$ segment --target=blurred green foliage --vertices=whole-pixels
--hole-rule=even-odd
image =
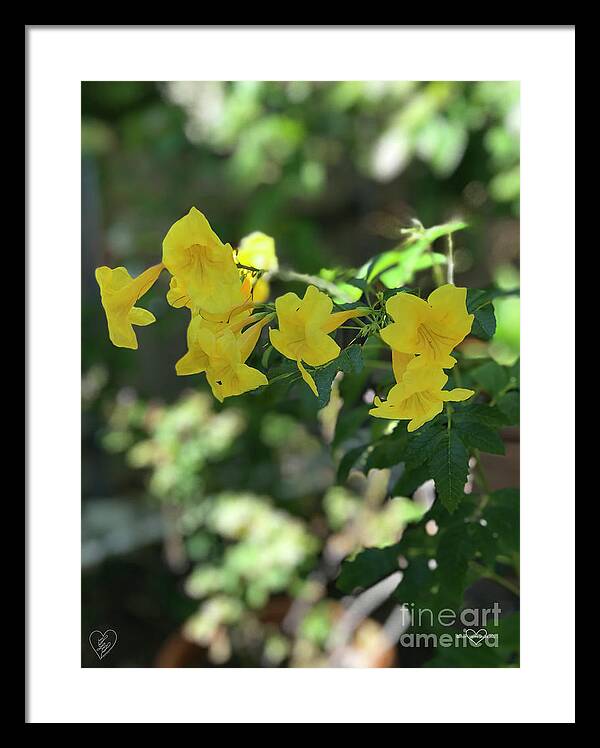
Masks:
[[[308,273],[339,288],[338,302],[351,302],[361,296],[360,280],[377,276],[387,289],[407,284],[428,288],[445,263],[445,236],[428,234],[445,221],[464,220],[470,227],[454,235],[456,283],[476,288],[494,287],[497,328],[492,342],[470,341],[464,347],[467,375],[487,398],[511,396],[510,387],[494,393],[478,366],[494,360],[511,368],[519,350],[518,249],[519,171],[519,85],[514,82],[87,82],[82,85],[83,415],[84,502],[108,495],[161,507],[167,537],[177,540],[180,565],[172,572],[198,607],[190,617],[188,607],[178,618],[188,637],[206,648],[213,663],[307,666],[326,664],[344,613],[332,568],[364,547],[392,546],[428,509],[427,502],[410,499],[412,475],[402,475],[385,452],[386,423],[367,422],[368,393],[385,385],[390,371],[378,368],[381,351],[371,340],[362,351],[366,366],[359,374],[336,378],[331,399],[324,410],[300,384],[288,391],[278,386],[218,405],[207,394],[199,378],[176,378],[172,362],[185,352],[186,314],[167,307],[164,279],[145,297],[158,320],[151,331],[139,331],[140,351],[115,350],[108,341],[92,270],[98,265],[126,265],[134,274],[160,259],[162,236],[193,204],[205,213],[221,238],[234,244],[255,229],[275,237],[282,271]],[[381,630],[368,619],[352,640],[370,665]],[[272,282],[272,294],[304,287],[292,276],[288,283]],[[469,666],[452,652],[446,666]],[[94,571],[93,584],[102,586],[102,572]],[[347,346],[353,331],[339,331]],[[255,356],[272,356],[264,345]],[[274,355],[268,367],[281,364]]]

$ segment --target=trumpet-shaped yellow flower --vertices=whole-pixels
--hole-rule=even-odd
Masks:
[[[265,318],[258,316],[251,316],[249,310],[243,310],[232,316],[228,321],[217,321],[206,319],[201,315],[197,315],[192,318],[188,326],[187,335],[188,352],[176,362],[176,371],[179,376],[196,374],[206,371],[208,364],[207,355],[203,347],[203,338],[200,333],[204,330],[208,330],[217,337],[221,336],[227,329],[239,337],[243,328]],[[275,315],[270,315],[268,321]]]
[[[269,383],[267,377],[260,371],[245,364],[245,362],[256,345],[261,329],[269,320],[268,316],[246,330],[238,337],[228,328],[219,336],[205,329],[200,332],[201,343],[208,357],[208,365],[206,371],[206,376],[215,397],[222,402],[224,398],[239,395]]]
[[[419,354],[432,363],[442,368],[452,368],[457,361],[449,355],[453,348],[461,342],[471,330],[474,315],[466,313],[466,289],[447,284],[433,291],[426,301],[408,293],[400,293],[387,300],[386,309],[394,321],[380,332],[382,339],[395,351],[407,354]]]
[[[231,245],[222,243],[211,227],[203,214],[193,207],[188,214],[176,222],[169,230],[163,241],[163,263],[176,280],[171,286],[167,299],[174,306],[189,306],[193,312],[203,312],[214,315],[226,315],[233,309],[240,306],[248,299],[244,297],[244,290],[238,269],[234,261]]]
[[[268,383],[266,376],[261,372],[245,364],[257,343],[262,329],[275,315],[268,315],[253,324],[254,317],[242,317],[229,325],[222,326],[218,323],[208,321],[199,316],[193,318],[188,329],[188,343],[190,350],[177,364],[177,373],[181,375],[205,372],[214,395],[221,402],[227,397],[238,395]],[[240,332],[248,323],[252,326]]]
[[[261,232],[253,232],[242,239],[236,254],[236,260],[238,264],[268,272],[278,269],[278,260],[275,249],[275,242],[273,238]],[[264,276],[252,275],[247,271],[242,269],[242,277],[252,282],[252,298],[255,303],[263,303],[269,298],[270,288],[269,282]]]
[[[275,306],[279,324],[279,330],[270,329],[270,339],[273,346],[286,357],[297,362],[300,373],[315,395],[319,393],[312,377],[302,364],[303,361],[311,366],[320,366],[336,358],[340,352],[340,347],[329,335],[346,321],[365,314],[366,309],[355,309],[332,314],[333,302],[329,297],[313,286],[308,287],[302,300],[294,293],[288,293],[276,299]]]
[[[410,420],[407,429],[411,433],[432,419],[443,410],[443,403],[449,401],[457,402],[466,400],[474,394],[472,390],[461,388],[456,388],[452,390],[442,390],[449,379],[440,367],[432,367],[422,356],[408,363],[405,368],[401,379],[390,391],[386,401],[381,401],[377,396],[374,400],[375,407],[368,412],[375,417],[398,420]]]
[[[273,238],[261,232],[256,231],[248,235],[242,239],[236,253],[238,264],[257,269],[258,270],[271,271],[278,269],[278,260],[275,248],[275,242]]]
[[[146,326],[155,321],[154,315],[147,310],[134,306],[137,300],[147,292],[157,279],[164,267],[161,263],[149,268],[136,278],[132,278],[126,269],[122,267],[111,269],[105,266],[96,269],[95,276],[100,288],[102,304],[106,314],[110,339],[115,346],[133,349],[138,349],[138,344],[133,325]]]

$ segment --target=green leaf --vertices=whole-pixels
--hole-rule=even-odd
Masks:
[[[468,224],[460,219],[455,221],[451,221],[445,224],[438,225],[425,230],[425,237],[429,243],[432,243],[439,238],[449,235],[461,230],[468,228]]]
[[[381,438],[373,444],[373,448],[369,454],[366,465],[366,470],[373,468],[381,469],[391,467],[398,464],[404,460],[404,455],[409,438],[408,432],[400,424],[392,433]]]
[[[319,393],[318,398],[319,409],[325,407],[329,401],[331,394],[332,383],[336,375],[339,371],[346,373],[360,373],[363,368],[362,348],[358,345],[352,345],[342,351],[338,357],[323,367],[315,369],[311,372]]]
[[[435,579],[434,575],[428,564],[429,559],[427,554],[422,553],[409,559],[408,567],[404,569],[402,579],[392,596],[396,600],[402,604],[408,605],[412,603],[417,607],[429,603],[431,592]]]
[[[408,469],[413,470],[422,466],[434,480],[439,498],[448,511],[453,512],[464,497],[464,488],[467,481],[469,455],[458,430],[448,430],[447,418],[439,416],[412,434],[405,453],[405,459]]]
[[[460,604],[463,597],[469,563],[473,556],[475,551],[469,525],[464,522],[459,522],[441,531],[436,557],[437,565],[437,574],[440,584],[440,590],[444,598]]]
[[[371,407],[370,405],[363,405],[347,410],[343,408],[339,416],[336,424],[335,435],[332,443],[332,447],[338,446],[346,439],[356,434],[359,429],[369,417],[368,412]]]
[[[473,404],[469,404],[461,409],[460,406],[455,406],[456,412],[453,418],[464,415],[469,418],[480,422],[490,426],[498,428],[506,425],[506,416],[495,406],[486,404],[477,403]]]
[[[475,418],[469,410],[457,413],[453,416],[452,425],[453,429],[457,429],[465,445],[473,449],[479,449],[489,453],[501,455],[505,454],[505,448],[504,443],[500,435],[496,429],[486,423]]]
[[[505,389],[509,382],[509,376],[506,369],[493,361],[488,362],[476,368],[472,373],[473,378],[484,391],[493,397],[497,395]]]
[[[413,469],[427,463],[435,447],[435,440],[440,434],[444,433],[447,426],[445,421],[438,417],[430,422],[421,427],[416,431],[410,434],[405,452],[405,461],[408,468]]]
[[[345,482],[351,469],[357,463],[369,446],[369,444],[364,444],[349,450],[345,455],[344,455],[339,464],[337,472],[336,480],[339,485]]]
[[[411,497],[418,488],[431,478],[429,467],[426,464],[412,469],[406,468],[392,490],[392,494],[396,496],[404,496]]]
[[[445,255],[438,253],[431,253],[425,254],[436,240],[467,227],[466,223],[462,221],[453,221],[446,224],[436,226],[426,229],[419,227],[409,230],[407,239],[398,247],[378,255],[361,267],[357,274],[359,279],[365,278],[371,285],[378,277],[386,287],[391,289],[411,282],[416,272],[429,267],[433,264],[442,264],[446,262]]]
[[[510,391],[499,398],[497,402],[497,407],[506,417],[507,425],[518,425],[520,420],[520,394],[516,391]]]
[[[342,564],[341,571],[336,581],[336,585],[340,591],[348,594],[357,588],[367,588],[384,578],[398,569],[398,544],[382,548],[368,548],[361,552],[352,560],[345,560]]]
[[[264,369],[268,368],[268,362],[271,354],[273,350],[273,346],[269,344],[263,353],[261,359],[261,365]]]
[[[488,340],[492,338],[496,330],[496,319],[493,304],[490,302],[495,295],[493,291],[486,291],[475,289],[468,289],[467,294],[467,312],[474,314],[474,318],[471,333],[474,336],[484,340]]]
[[[515,489],[502,489],[492,493],[490,499],[483,516],[490,530],[497,538],[500,546],[509,553],[519,550],[520,533],[519,526],[519,510],[520,504],[519,491]]]
[[[458,433],[454,430],[447,430],[436,437],[430,451],[428,465],[435,483],[437,492],[440,499],[449,512],[453,512],[458,506],[464,497],[464,489],[467,482],[469,456],[466,448]]]

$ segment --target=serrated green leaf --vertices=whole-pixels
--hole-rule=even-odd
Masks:
[[[489,361],[474,369],[471,373],[473,378],[484,391],[493,397],[497,395],[505,389],[509,382],[509,376],[506,369],[494,361]]]
[[[460,414],[472,419],[497,428],[507,425],[505,415],[495,406],[478,403],[469,404],[465,407],[455,406],[457,413],[456,415]]]
[[[488,340],[492,338],[496,330],[496,319],[493,305],[491,302],[496,294],[492,291],[485,291],[477,289],[468,289],[467,294],[467,311],[473,314],[474,318],[471,333],[474,336],[484,340]]]
[[[473,449],[479,449],[488,453],[501,455],[505,454],[505,448],[504,443],[498,431],[486,423],[478,420],[471,415],[467,410],[461,414],[457,413],[454,417],[452,423],[452,427],[458,429],[461,437],[465,445]]]
[[[471,333],[473,336],[485,341],[489,340],[495,335],[497,324],[494,309],[492,304],[489,304],[474,313],[474,318]]]
[[[323,367],[315,369],[311,372],[318,391],[318,404],[320,408],[325,407],[329,401],[331,394],[332,383],[336,375],[339,371],[346,373],[360,373],[363,368],[362,348],[358,345],[352,345],[342,351],[338,357]]]
[[[414,469],[427,462],[435,446],[436,437],[445,432],[446,428],[446,422],[438,417],[410,434],[408,440],[405,452],[405,461],[409,469]]]
[[[436,486],[436,490],[441,501],[449,512],[453,512],[459,505],[464,496],[464,489],[467,482],[469,456],[466,448],[458,433],[454,430],[447,430],[436,437],[431,449],[428,464]]]
[[[361,552],[352,560],[345,560],[342,564],[341,570],[336,582],[337,589],[345,593],[350,593],[357,588],[367,588],[384,578],[398,569],[398,559],[399,553],[398,544],[382,548],[368,548]]]
[[[495,289],[489,289],[485,290],[481,289],[469,288],[467,292],[466,306],[469,313],[474,313],[488,304],[501,293]]]

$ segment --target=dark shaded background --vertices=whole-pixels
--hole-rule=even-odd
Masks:
[[[494,284],[509,290],[518,286],[519,88],[513,82],[341,82],[337,83],[189,82],[89,82],[82,84],[82,246],[83,550],[82,661],[84,666],[152,666],[168,638],[185,651],[175,632],[196,613],[194,636],[211,655],[193,652],[186,664],[313,664],[318,658],[339,606],[333,591],[305,617],[299,642],[291,646],[279,632],[277,604],[287,605],[316,564],[323,541],[356,509],[355,497],[333,491],[333,457],[324,447],[315,405],[300,392],[282,401],[268,392],[215,405],[200,378],[176,378],[173,364],[185,351],[186,315],[165,303],[167,280],[164,276],[144,300],[159,321],[148,328],[138,328],[139,351],[120,350],[110,345],[93,272],[98,265],[125,265],[134,275],[160,260],[162,239],[169,227],[194,205],[206,214],[221,239],[236,244],[249,231],[260,230],[275,237],[281,266],[316,275],[324,268],[358,267],[375,254],[398,244],[401,228],[417,217],[426,227],[461,215],[471,227],[456,237],[456,283],[481,288]],[[510,297],[497,302],[498,332],[490,353],[503,363],[513,361],[518,350],[518,299]],[[120,637],[114,651],[99,663],[86,640],[90,630],[114,628]],[[381,541],[394,521],[382,521],[371,540]],[[273,296],[291,287],[273,284]],[[351,422],[345,438],[354,438]]]

